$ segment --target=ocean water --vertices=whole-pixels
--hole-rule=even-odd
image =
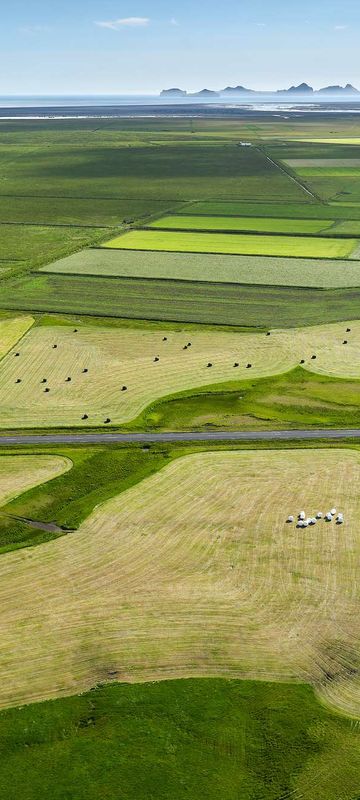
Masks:
[[[264,95],[259,94],[255,96],[231,97],[162,97],[154,95],[78,95],[46,96],[26,95],[0,96],[0,118],[5,119],[70,118],[142,116],[174,116],[214,114],[244,114],[253,113],[278,115],[302,113],[360,113],[360,98],[319,98],[300,97],[284,99],[272,94]]]

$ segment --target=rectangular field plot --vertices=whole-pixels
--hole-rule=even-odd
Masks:
[[[332,204],[327,206],[322,203],[287,203],[269,202],[265,203],[257,202],[224,202],[208,201],[188,204],[179,208],[177,214],[214,216],[247,217],[255,217],[320,220],[337,219],[360,219],[360,208],[350,203],[336,204],[336,211]]]
[[[358,318],[360,313],[360,288],[320,289],[264,285],[260,292],[258,285],[200,282],[173,279],[163,280],[148,278],[118,278],[38,273],[32,276],[0,283],[0,308],[7,309],[69,313],[131,319],[140,319],[213,324],[229,326],[272,327],[276,326],[291,327]]]
[[[64,198],[26,197],[5,197],[0,195],[0,222],[38,223],[72,225],[116,226],[130,220],[143,218],[155,213],[167,212],[170,203],[153,200],[136,200]]]
[[[331,219],[326,220],[282,219],[278,218],[246,217],[200,216],[169,215],[156,220],[150,224],[150,228],[179,230],[224,231],[234,232],[239,231],[251,231],[281,233],[319,233],[326,230],[331,227],[334,223]]]
[[[300,168],[345,168],[349,169],[353,168],[360,169],[360,158],[326,158],[300,158],[286,159],[284,163],[293,168],[297,171]]]
[[[224,283],[255,284],[333,288],[360,286],[360,262],[348,260],[298,259],[255,256],[233,256],[206,254],[167,253],[163,252],[115,250],[100,248],[87,249],[42,268],[43,272],[60,274],[162,279]]]
[[[193,252],[277,256],[315,258],[348,258],[357,246],[357,241],[353,239],[342,240],[294,236],[293,237],[268,235],[264,236],[233,234],[201,233],[136,230],[116,238],[104,244],[104,247],[123,249],[178,252]]]
[[[215,198],[223,199],[234,198],[275,199],[280,196],[285,199],[304,200],[304,191],[284,173],[266,159],[265,155],[254,148],[242,148],[237,145],[220,143],[213,145],[196,144],[192,147],[181,144],[145,146],[120,146],[86,138],[81,147],[81,139],[77,145],[54,143],[50,147],[19,148],[14,159],[8,157],[6,146],[0,146],[0,163],[8,194],[87,198],[93,199],[112,198],[135,200],[163,200],[170,201]]]

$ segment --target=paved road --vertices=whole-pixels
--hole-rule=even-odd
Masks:
[[[127,443],[178,442],[249,441],[288,441],[301,440],[305,441],[320,439],[331,440],[360,438],[360,429],[313,429],[307,430],[248,431],[233,431],[229,432],[223,431],[196,432],[142,433],[125,434],[119,433],[80,433],[35,435],[29,434],[0,436],[0,446],[23,445],[68,444],[98,444]]]

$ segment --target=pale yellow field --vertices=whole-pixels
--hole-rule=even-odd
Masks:
[[[35,455],[10,455],[0,457],[0,506],[3,506],[12,499],[29,489],[39,485],[69,470],[73,463],[67,458],[61,456]]]
[[[95,510],[77,532],[38,547],[3,556],[0,561],[1,652],[0,667],[0,706],[15,705],[34,700],[79,692],[102,680],[138,681],[185,676],[215,675],[309,681],[324,695],[332,674],[331,703],[359,715],[358,679],[351,671],[360,659],[360,453],[354,450],[325,450],[209,452],[184,457]],[[322,521],[303,531],[285,523],[287,515],[304,509],[309,514],[335,506],[344,513],[344,526]]]
[[[0,318],[0,359],[4,356],[29,329],[33,325],[34,321],[33,317],[29,316],[23,316],[19,317]]]
[[[72,326],[33,327],[0,364],[0,427],[25,427],[79,425],[91,426],[101,424],[109,417],[113,423],[127,422],[135,417],[154,400],[179,391],[231,380],[267,376],[288,371],[305,359],[304,367],[320,373],[342,377],[360,378],[360,321],[274,331],[270,335],[207,331],[197,331],[102,328],[82,325],[75,334]],[[189,341],[193,345],[186,350],[182,349]],[[89,419],[82,421],[82,415],[87,414]],[[246,369],[247,362],[252,364],[251,370]],[[346,333],[346,327],[351,327],[351,333]],[[234,362],[239,363],[239,368],[234,369]],[[121,391],[123,384],[128,391]],[[343,339],[349,340],[345,347]],[[317,360],[310,359],[314,353]],[[14,352],[20,352],[18,359]]]

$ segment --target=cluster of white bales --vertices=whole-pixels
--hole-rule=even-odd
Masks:
[[[306,517],[305,511],[301,511],[297,516],[297,523],[296,527],[300,528],[304,528],[315,525],[317,521],[323,519],[327,522],[331,522],[336,516],[336,523],[340,525],[344,523],[343,512],[337,512],[336,508],[333,508],[324,515],[319,511],[315,516],[311,517]],[[287,519],[287,523],[292,523],[295,521],[295,517],[293,515],[289,515]]]

